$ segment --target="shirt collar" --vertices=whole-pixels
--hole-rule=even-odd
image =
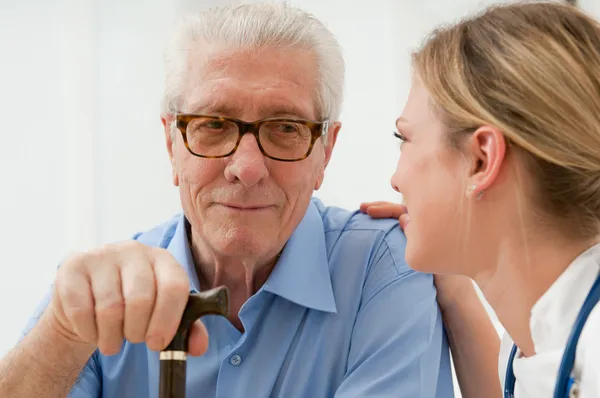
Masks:
[[[565,345],[571,332],[572,326],[588,293],[600,270],[600,244],[596,244],[578,256],[550,287],[532,308],[531,313],[530,326],[536,353],[552,350]]]
[[[300,305],[322,311],[336,313],[337,310],[333,293],[325,240],[325,234],[321,214],[312,202],[308,208],[305,215],[288,241],[275,267],[264,285],[263,289]]]
[[[315,205],[311,203],[308,208],[305,215],[288,241],[277,263],[266,282],[261,289],[277,295],[302,306],[322,311],[336,313],[337,311],[332,287],[325,241],[325,234],[321,216]],[[195,291],[200,291],[199,282],[188,241],[185,215],[181,214],[167,249],[187,272],[190,279],[190,290]]]
[[[172,237],[166,249],[172,254],[175,259],[186,271],[190,280],[190,290],[198,292],[200,291],[200,285],[189,243],[187,231],[187,226],[188,222],[186,218],[182,213],[178,221]]]

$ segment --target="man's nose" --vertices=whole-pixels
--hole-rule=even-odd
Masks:
[[[260,150],[257,140],[252,134],[245,134],[242,138],[236,151],[231,157],[228,165],[225,170],[225,175],[227,180],[233,182],[237,179],[246,187],[252,186],[267,178],[269,174],[265,162],[265,157]]]

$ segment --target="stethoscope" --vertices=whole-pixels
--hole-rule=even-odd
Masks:
[[[572,375],[572,371],[575,359],[575,355],[577,344],[585,323],[589,315],[600,299],[600,274],[595,281],[584,302],[577,317],[566,346],[560,365],[554,391],[554,398],[569,398],[572,392],[574,397],[577,390],[577,383]],[[514,390],[516,381],[513,370],[513,362],[517,352],[517,348],[514,344],[510,354],[506,373],[504,391],[504,398],[514,398]]]

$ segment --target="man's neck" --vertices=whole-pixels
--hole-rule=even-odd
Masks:
[[[577,256],[594,243],[566,242],[558,238],[550,239],[538,239],[525,240],[529,244],[517,243],[520,236],[513,236],[498,246],[495,267],[472,277],[477,283],[503,325],[524,356],[530,356],[535,355],[535,348],[531,333],[530,325],[531,311],[534,305],[567,268]]]
[[[261,288],[268,278],[275,266],[280,254],[270,256],[266,259],[216,255],[206,248],[201,241],[192,238],[192,232],[188,231],[189,243],[201,291],[220,286],[227,286],[230,297],[229,319],[236,328],[243,332],[243,327],[239,318],[239,311],[244,303]]]

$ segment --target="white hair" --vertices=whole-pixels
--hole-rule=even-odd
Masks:
[[[172,114],[180,109],[186,76],[187,56],[194,48],[195,44],[200,51],[202,45],[207,43],[221,45],[228,47],[253,49],[266,46],[298,47],[313,52],[317,63],[318,73],[317,91],[315,101],[318,119],[339,120],[343,95],[345,68],[341,47],[332,33],[317,19],[312,15],[282,2],[277,3],[258,3],[214,8],[182,19],[176,28],[165,50],[165,88],[162,109],[163,114]]]

